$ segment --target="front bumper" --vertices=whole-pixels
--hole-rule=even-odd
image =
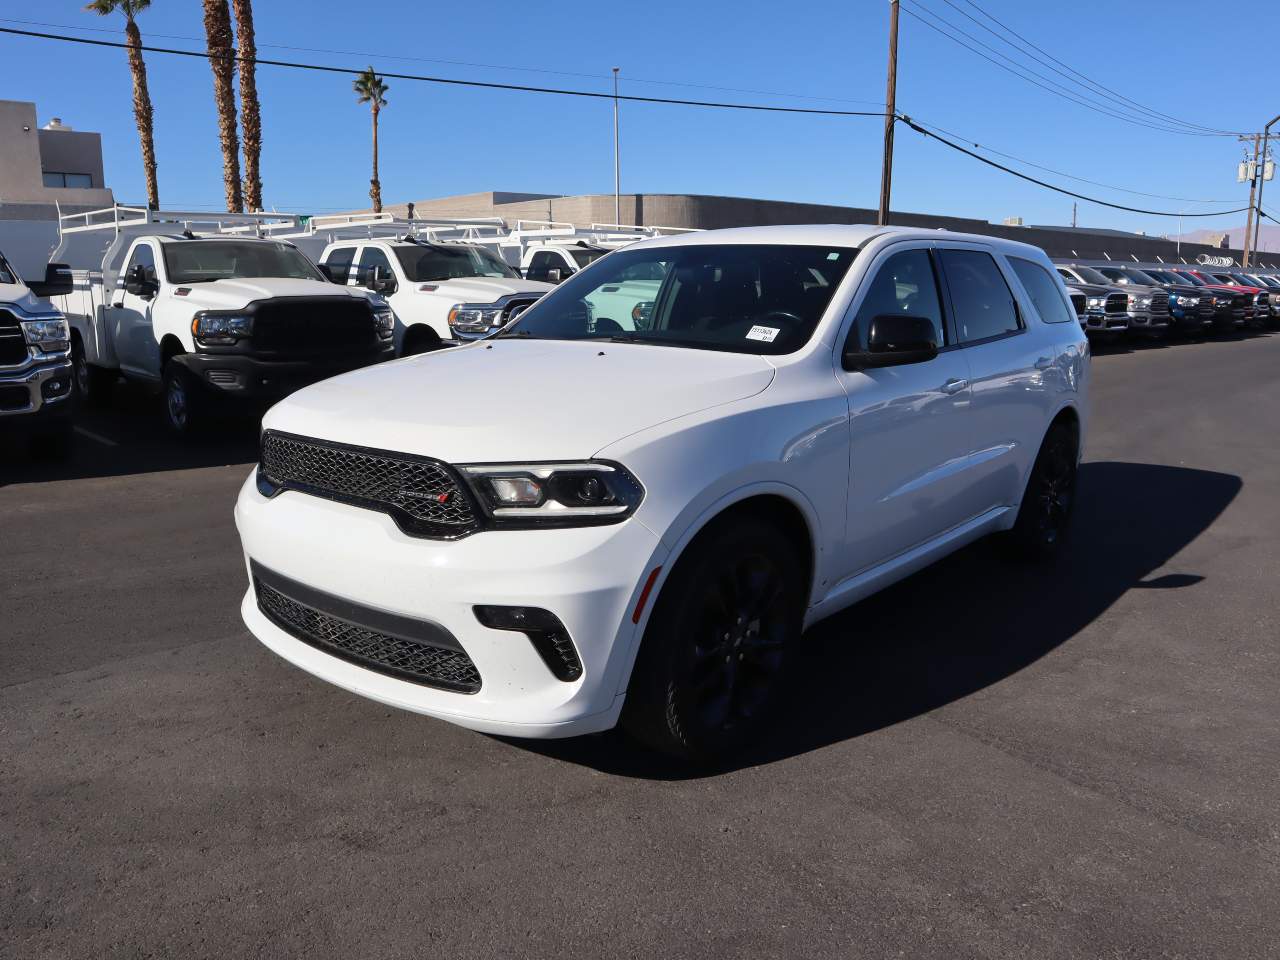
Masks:
[[[666,547],[636,518],[611,526],[482,532],[453,542],[406,537],[387,515],[287,490],[268,500],[259,493],[252,474],[242,488],[234,513],[247,561],[324,593],[385,614],[438,625],[460,644],[480,675],[480,688],[472,693],[456,692],[389,676],[326,653],[284,631],[262,613],[251,585],[242,602],[242,615],[250,631],[271,650],[310,673],[361,696],[488,733],[527,737],[564,737],[608,729],[616,723],[640,630],[631,617],[647,572],[665,561]],[[535,606],[557,615],[572,639],[582,662],[582,676],[572,681],[557,680],[525,634],[481,626],[473,609],[477,605]]]
[[[1122,333],[1129,329],[1129,317],[1125,314],[1109,314],[1094,310],[1090,310],[1085,316],[1085,323],[1083,327],[1086,333],[1105,334],[1115,334]]]
[[[1145,310],[1129,310],[1129,331],[1136,333],[1161,332],[1169,328],[1170,318],[1169,312],[1155,314]]]
[[[279,360],[237,352],[203,352],[183,354],[174,358],[189,370],[194,377],[211,390],[226,397],[250,400],[270,400],[279,399],[307,385],[394,357],[394,345],[389,339],[376,350],[336,358]]]
[[[58,358],[51,360],[33,360],[14,368],[0,368],[0,422],[8,424],[70,415],[73,375],[71,359]]]

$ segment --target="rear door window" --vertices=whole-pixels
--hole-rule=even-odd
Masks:
[[[324,262],[335,281],[345,283],[350,276],[350,268],[354,260],[356,247],[342,247],[330,251]]]
[[[944,249],[939,254],[950,292],[958,332],[962,343],[973,343],[1016,333],[1022,328],[1014,298],[994,258],[984,251]]]
[[[1074,312],[1064,299],[1059,285],[1042,266],[1031,261],[1016,257],[1008,257],[1009,263],[1023,285],[1041,319],[1048,323],[1068,323],[1077,320]]]
[[[395,275],[387,256],[380,248],[367,246],[362,249],[359,260],[357,274],[357,283],[362,286],[370,286],[372,281],[372,272],[374,268],[380,268],[385,272],[385,276],[394,280]],[[394,292],[394,286],[390,292]]]

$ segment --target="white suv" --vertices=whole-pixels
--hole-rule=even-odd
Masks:
[[[304,669],[361,695],[486,732],[557,738],[622,726],[649,745],[686,757],[707,758],[732,750],[755,735],[777,699],[778,679],[804,628],[983,535],[997,532],[1032,554],[1054,553],[1069,523],[1087,414],[1089,351],[1064,287],[1039,248],[992,238],[901,228],[798,226],[713,231],[643,242],[615,252],[571,277],[492,339],[338,377],[295,393],[265,416],[260,466],[243,487],[235,512],[251,581],[241,609],[248,626],[265,645]],[[646,305],[607,316],[592,306],[601,291],[636,273],[664,279],[636,286]]]

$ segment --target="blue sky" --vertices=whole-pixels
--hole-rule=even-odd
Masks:
[[[611,66],[620,66],[624,93],[868,110],[883,100],[888,3],[881,0],[806,0],[794,4],[741,0],[550,5],[532,3],[440,4],[387,0],[374,4],[257,0],[259,56],[463,78],[608,91]],[[1248,190],[1234,180],[1242,148],[1233,138],[1184,136],[1125,123],[1055,97],[1001,70],[904,14],[900,34],[899,110],[1010,154],[1085,178],[1156,194],[1224,202],[1201,204],[1120,193],[1035,170],[1026,171],[1085,193],[1140,207],[1197,210],[1244,206]],[[612,191],[612,131],[610,102],[449,87],[392,79],[381,131],[383,195],[388,202],[492,189],[570,194]],[[1280,109],[1274,57],[1243,57],[1239,17],[1214,30],[1204,7],[1183,0],[1055,3],[975,0],[982,8],[1084,75],[1149,107],[1201,124],[1233,130],[1257,130]],[[706,193],[875,207],[878,194],[882,123],[876,118],[834,118],[623,104],[623,192]],[[352,95],[350,78],[262,66],[258,72],[264,129],[263,180],[268,207],[316,211],[367,206],[369,116]],[[108,183],[124,202],[144,195],[124,52],[0,35],[4,74],[0,98],[36,100],[41,124],[55,114],[76,128],[102,131]],[[987,168],[899,126],[893,207],[994,220],[1020,215],[1029,223],[1070,223],[1071,201]],[[220,205],[221,167],[208,64],[204,61],[148,54],[163,206]],[[15,21],[79,27],[81,36],[119,38],[124,18],[85,14],[79,1],[45,0],[39,4],[0,3],[0,26],[69,32]],[[203,29],[199,0],[159,0],[138,18],[145,41],[196,49]],[[1079,224],[1174,233],[1178,221],[1080,204]],[[942,0],[907,0],[917,12],[932,11],[996,47],[999,42]],[[1280,35],[1280,10],[1260,4],[1258,36]],[[1242,215],[1185,221],[1183,230],[1240,223]],[[736,93],[696,85],[790,94]],[[966,0],[954,4],[980,18]]]

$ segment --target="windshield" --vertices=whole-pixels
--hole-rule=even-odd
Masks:
[[[591,339],[647,343],[743,353],[780,355],[796,351],[808,341],[857,253],[857,249],[791,245],[725,245],[691,244],[617,251],[590,270],[576,274],[522,315],[502,336],[576,340]]]
[[[1126,268],[1125,273],[1130,279],[1131,282],[1142,285],[1158,285],[1157,281],[1150,275],[1140,270],[1132,268]]]
[[[409,282],[425,282],[474,277],[516,278],[517,274],[498,256],[484,248],[466,245],[438,245],[419,244],[395,246],[394,250]]]
[[[605,250],[591,249],[573,249],[569,251],[572,257],[579,268],[584,267],[606,255],[609,251]]]
[[[1176,271],[1177,275],[1185,280],[1195,286],[1206,286],[1205,282],[1201,280],[1193,274],[1187,273],[1188,272]]]
[[[1164,271],[1147,269],[1145,273],[1156,281],[1162,284],[1176,284],[1180,282],[1179,279]]]
[[[162,244],[169,283],[184,284],[234,278],[284,278],[314,280],[325,280],[315,266],[293,247],[265,241],[190,240]]]
[[[1080,276],[1082,281],[1088,283],[1104,285],[1112,285],[1112,281],[1097,270],[1093,268],[1085,266],[1074,266],[1071,269]]]

